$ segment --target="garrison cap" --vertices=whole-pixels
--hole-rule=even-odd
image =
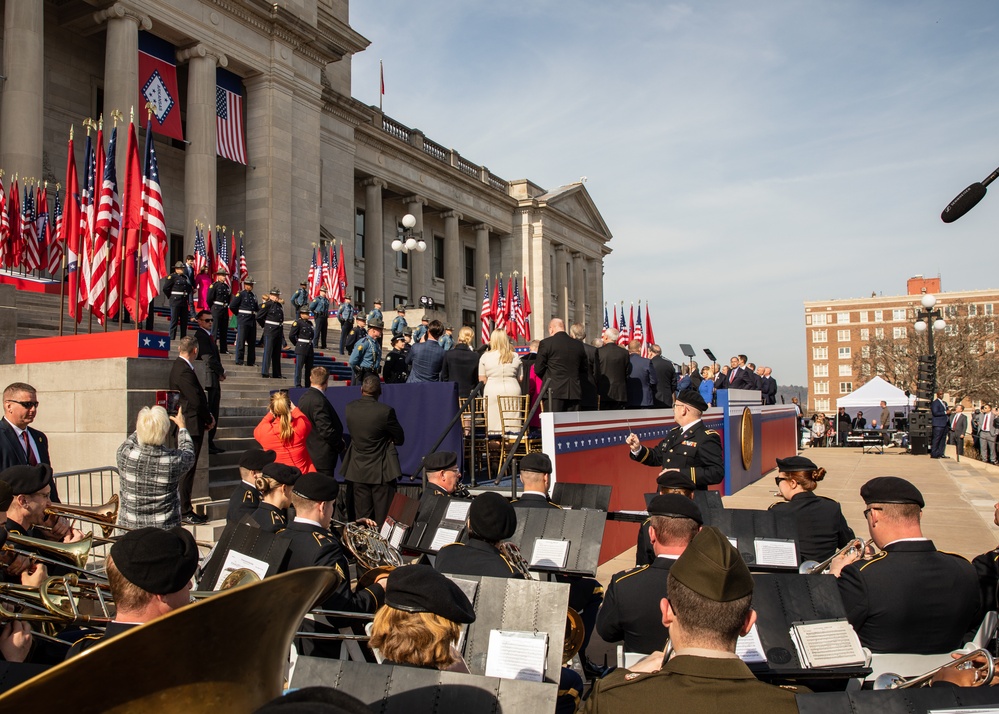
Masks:
[[[125,533],[111,546],[110,553],[116,567],[127,580],[143,590],[155,594],[165,595],[179,591],[190,581],[198,566],[199,552],[193,537],[187,530],[177,527],[168,530],[151,527],[146,527]]]
[[[273,462],[264,466],[262,470],[263,475],[273,479],[281,484],[294,485],[302,474],[298,468],[277,462]]]
[[[707,525],[698,532],[670,570],[671,577],[701,596],[716,602],[730,602],[751,594],[754,583],[748,567],[737,550],[719,529]]]
[[[254,714],[372,714],[372,710],[358,699],[339,690],[323,686],[313,686],[290,691],[272,700],[255,711]]]
[[[532,452],[521,458],[519,466],[520,471],[526,471],[545,474],[552,474],[552,466],[550,458],[546,454],[539,452]]]
[[[655,495],[648,508],[649,516],[663,516],[677,518],[687,518],[693,520],[699,525],[703,524],[700,508],[691,498],[678,494]]]
[[[672,470],[660,475],[657,479],[657,484],[659,488],[671,488],[682,489],[691,491],[696,490],[696,486],[691,478],[678,471]]]
[[[279,296],[282,294],[280,288],[276,287],[277,286],[271,288],[269,294]]]
[[[258,448],[254,448],[246,451],[241,457],[238,465],[242,468],[257,471],[261,471],[265,466],[274,462],[276,458],[276,452],[273,450],[262,450]]]
[[[476,618],[472,604],[457,584],[428,565],[410,565],[397,568],[390,573],[385,586],[385,605],[411,613],[429,612],[454,622],[463,624],[474,622]]]
[[[45,464],[39,464],[34,466],[20,465],[10,467],[0,473],[0,480],[8,485],[12,496],[24,494],[33,494],[41,490],[52,481],[52,468]]]
[[[457,453],[449,451],[442,451],[440,452],[434,452],[425,456],[423,460],[423,463],[427,472],[436,472],[457,467]]]
[[[922,509],[925,505],[923,497],[919,490],[910,482],[902,478],[891,476],[873,478],[861,487],[860,494],[866,504],[877,503],[900,504],[916,504]]]
[[[293,494],[312,501],[321,502],[332,501],[336,499],[339,491],[339,484],[334,478],[315,472],[311,472],[302,475],[295,483],[293,487]]]
[[[175,270],[178,269],[183,269],[186,267],[185,263],[181,261],[177,261],[173,266]]]
[[[517,519],[515,508],[501,495],[494,491],[487,491],[474,498],[469,508],[468,519],[470,529],[481,538],[493,542],[497,542],[507,539],[516,531]]]
[[[384,327],[384,323],[382,319],[376,317],[369,320],[367,324],[368,328],[372,328],[383,329]]]
[[[788,472],[808,472],[818,470],[816,464],[806,457],[796,455],[782,459],[776,459],[779,472],[783,473]]]
[[[6,481],[0,481],[0,511],[6,511],[9,507],[13,498],[13,493],[11,487]]]
[[[708,409],[708,405],[698,391],[693,389],[688,388],[680,392],[675,400],[685,404],[699,411],[703,412]]]

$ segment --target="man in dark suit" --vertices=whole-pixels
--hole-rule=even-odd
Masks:
[[[535,374],[543,381],[548,378],[547,394],[551,393],[549,412],[579,411],[579,403],[582,396],[582,383],[586,378],[586,353],[582,343],[566,334],[564,320],[555,317],[549,324],[549,336],[540,342],[535,363]]]
[[[938,391],[935,398],[930,404],[932,433],[930,455],[931,458],[948,458],[944,455],[948,426],[947,404],[942,398],[944,392]]]
[[[623,409],[627,402],[627,378],[631,371],[631,365],[627,351],[616,343],[620,333],[617,329],[611,328],[606,331],[604,345],[596,350],[595,375],[601,410]]]
[[[211,430],[216,424],[210,410],[208,397],[199,380],[192,363],[198,359],[198,338],[188,336],[181,339],[178,344],[179,355],[172,367],[169,379],[169,389],[180,393],[179,406],[185,418],[187,429],[194,443],[195,457],[194,463],[189,471],[180,478],[179,492],[183,522],[188,524],[197,525],[207,523],[207,517],[195,513],[191,500],[194,479],[198,461],[206,432]]]
[[[730,371],[728,377],[728,388],[733,389],[755,389],[756,385],[755,378],[748,373],[745,361],[745,356],[739,355],[731,358],[730,363]]]
[[[656,375],[649,359],[641,356],[641,341],[633,340],[628,344],[629,359],[631,366],[630,374],[627,380],[627,405],[629,409],[652,408],[654,391],[657,385]]]
[[[411,369],[406,383],[429,382],[440,381],[440,375],[444,360],[445,352],[438,341],[445,330],[440,320],[434,320],[429,323],[426,341],[415,344],[407,356],[406,361]]]
[[[45,434],[30,426],[37,414],[39,403],[35,388],[27,383],[15,382],[6,387],[3,393],[4,407],[4,418],[0,422],[0,471],[15,465],[51,464],[49,455],[48,442]]]
[[[963,412],[963,406],[958,404],[955,408],[954,414],[950,417],[948,442],[955,445],[957,457],[964,456],[964,439],[968,425],[967,417]]]
[[[777,386],[776,381],[772,376],[772,370],[768,367],[761,367],[762,373],[762,385],[761,389],[762,395],[762,403],[766,405],[776,405]]]
[[[671,361],[662,357],[662,351],[660,345],[654,344],[649,348],[652,354],[651,363],[656,376],[656,388],[653,400],[653,406],[657,408],[672,408],[677,384],[676,372]]]
[[[199,328],[194,332],[198,345],[197,362],[202,369],[198,372],[199,379],[204,387],[209,401],[209,410],[216,424],[208,431],[209,454],[215,454],[224,453],[224,449],[216,446],[213,439],[217,430],[220,410],[221,392],[221,384],[226,378],[225,370],[221,362],[218,348],[212,334],[214,314],[206,310],[201,310],[196,317]]]
[[[310,388],[299,398],[298,408],[312,424],[312,429],[306,439],[306,446],[310,457],[318,472],[333,479],[338,456],[344,451],[343,438],[343,425],[338,415],[325,395],[329,380],[329,373],[326,367],[314,367],[310,374]]]
[[[381,384],[377,374],[369,374],[362,379],[361,398],[349,403],[345,408],[345,416],[351,440],[343,461],[341,472],[346,480],[353,484],[355,516],[370,518],[379,524],[383,522],[396,489],[396,481],[402,474],[396,446],[404,444],[405,435],[394,409],[378,402],[381,391]]]
[[[576,323],[570,326],[570,333],[573,339],[580,341],[583,345],[586,357],[586,364],[585,377],[581,383],[581,394],[580,409],[586,411],[595,411],[598,407],[598,395],[595,380],[596,347],[585,342],[586,334],[584,324]]]

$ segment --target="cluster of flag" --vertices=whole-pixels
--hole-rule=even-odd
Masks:
[[[325,287],[327,291],[327,298],[337,304],[341,303],[347,294],[347,281],[343,247],[341,242],[338,259],[335,241],[326,246],[320,244],[317,249],[315,246],[307,280],[310,300],[319,297],[321,288]]]
[[[505,329],[512,342],[522,339],[527,343],[531,340],[530,324],[528,318],[532,314],[527,288],[526,275],[523,279],[523,299],[521,295],[520,281],[516,279],[516,271],[508,281],[505,293],[502,281],[502,274],[496,279],[494,290],[490,296],[488,274],[486,278],[481,313],[481,339],[483,344],[488,343],[492,329]]]
[[[57,272],[62,258],[62,248],[55,236],[62,219],[61,205],[58,186],[55,193],[55,213],[51,218],[48,206],[48,182],[36,185],[26,184],[23,189],[23,199],[17,176],[12,176],[9,185],[9,190],[5,191],[0,180],[0,266],[10,270]]]
[[[243,232],[240,230],[238,245],[235,230],[231,231],[229,239],[225,235],[226,226],[216,226],[216,237],[213,242],[211,230],[202,224],[195,224],[194,263],[194,274],[199,274],[206,266],[213,278],[219,270],[225,270],[227,274],[225,280],[226,284],[233,286],[233,275],[237,278],[236,283],[237,287],[249,275],[244,247]]]
[[[643,330],[641,300],[638,305],[637,322],[635,318],[635,306],[632,302],[627,322],[625,318],[624,303],[623,300],[620,305],[620,322],[612,304],[609,311],[606,303],[601,337],[606,340],[606,333],[611,328],[619,330],[618,345],[625,347],[634,340],[638,340],[641,344],[641,357],[650,357],[649,347],[655,343],[650,311],[646,300],[645,326]]]

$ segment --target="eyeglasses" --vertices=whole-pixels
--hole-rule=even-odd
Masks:
[[[201,318],[201,320],[199,321],[204,322],[211,323],[214,321],[213,318]]]
[[[40,405],[38,401],[22,401],[9,399],[4,402],[15,403],[20,405],[26,409],[31,409],[36,408]]]
[[[786,478],[778,476],[779,477],[775,477],[774,481],[776,486],[779,487],[782,481],[787,480]]]
[[[865,518],[866,519],[872,511],[883,511],[883,508],[877,507],[870,507],[863,511],[863,514]]]

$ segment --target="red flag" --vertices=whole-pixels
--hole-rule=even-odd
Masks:
[[[79,192],[72,135],[69,140],[66,176],[66,197],[64,215],[62,225],[62,234],[59,238],[64,246],[68,279],[67,293],[69,297],[69,315],[79,323],[82,316],[82,311],[78,309],[77,296],[79,288],[80,219]]]
[[[214,271],[214,267],[216,264],[216,259],[215,255],[214,244],[210,227],[208,228],[207,243],[207,265],[210,273]]]
[[[144,107],[148,101],[155,105],[151,118],[147,120],[145,113],[140,113],[140,125],[171,138],[183,141],[176,61],[176,48],[170,43],[147,32],[138,32],[138,72],[139,106]]]
[[[138,277],[139,233],[141,221],[141,200],[142,188],[141,175],[134,124],[130,121],[127,138],[125,179],[122,190],[121,232],[124,236],[121,241],[123,247],[124,277],[123,299],[130,313],[136,318],[138,312],[137,298],[139,283]]]
[[[9,226],[7,214],[6,196],[2,181],[2,175],[0,175],[0,267],[6,266],[10,249],[9,242]]]
[[[380,61],[380,95],[384,97],[385,91],[384,70],[382,61]]]
[[[238,261],[239,257],[235,231],[231,232],[231,250],[229,254],[228,270],[229,274],[226,281],[230,286],[235,285],[238,279],[237,270]]]
[[[347,283],[346,270],[344,256],[343,243],[341,242],[340,246],[338,272],[339,272],[338,281],[338,287],[339,297],[338,302],[342,302],[347,296]]]
[[[652,324],[651,315],[646,301],[646,315],[645,330],[646,340],[648,344],[656,344]]]
[[[14,268],[20,266],[23,256],[23,242],[21,222],[21,204],[20,191],[16,177],[11,187],[8,209],[10,240],[11,249],[9,255],[8,268]]]

